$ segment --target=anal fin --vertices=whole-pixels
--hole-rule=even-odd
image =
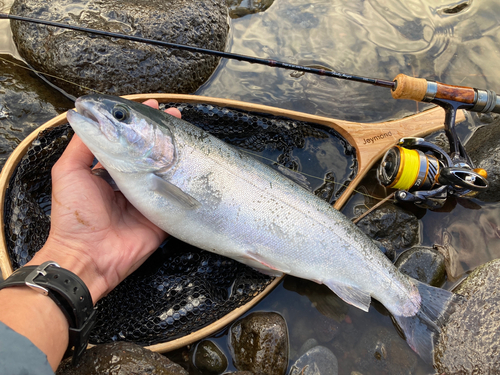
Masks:
[[[368,313],[371,301],[371,297],[369,293],[365,292],[357,287],[336,281],[330,280],[325,280],[324,283],[343,300],[347,303],[352,305]]]

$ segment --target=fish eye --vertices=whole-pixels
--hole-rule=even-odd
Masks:
[[[129,112],[127,108],[121,105],[118,105],[114,107],[112,111],[112,115],[119,121],[123,121],[126,120],[129,116]]]

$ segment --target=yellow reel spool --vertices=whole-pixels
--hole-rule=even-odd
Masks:
[[[412,150],[406,149],[398,146],[394,146],[399,148],[401,158],[400,165],[402,166],[399,170],[395,180],[392,184],[387,187],[394,188],[400,190],[409,190],[415,183],[417,179],[419,174],[420,164],[420,158],[419,154],[417,150]]]
[[[386,187],[401,190],[429,189],[433,187],[436,182],[436,177],[439,173],[440,167],[439,161],[432,155],[428,155],[419,150],[413,149],[408,149],[398,146],[394,146],[385,154],[378,172],[378,177],[381,183]]]

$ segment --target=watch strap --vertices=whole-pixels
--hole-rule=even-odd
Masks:
[[[27,286],[51,298],[61,309],[68,321],[69,325],[69,343],[68,350],[74,347],[73,356],[73,363],[76,363],[86,348],[91,330],[95,322],[96,315],[89,290],[83,281],[75,274],[70,271],[60,267],[57,263],[49,261],[39,266],[27,266],[19,268],[10,276],[0,284],[0,289],[12,286]]]

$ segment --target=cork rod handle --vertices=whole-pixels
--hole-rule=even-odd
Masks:
[[[392,96],[396,99],[409,99],[418,101],[422,101],[428,93],[428,83],[427,79],[410,77],[404,74],[400,74],[395,77],[394,82],[396,82],[395,89],[392,90]],[[475,89],[468,87],[456,86],[444,84],[439,82],[435,82],[435,90],[432,94],[433,98],[440,99],[451,100],[459,102],[471,104],[474,103],[475,97]]]
[[[410,77],[403,74],[399,74],[395,77],[394,81],[396,84],[395,89],[392,90],[392,94],[393,98],[398,99],[409,99],[419,101],[423,100],[427,91],[427,80],[423,78],[418,78]]]

